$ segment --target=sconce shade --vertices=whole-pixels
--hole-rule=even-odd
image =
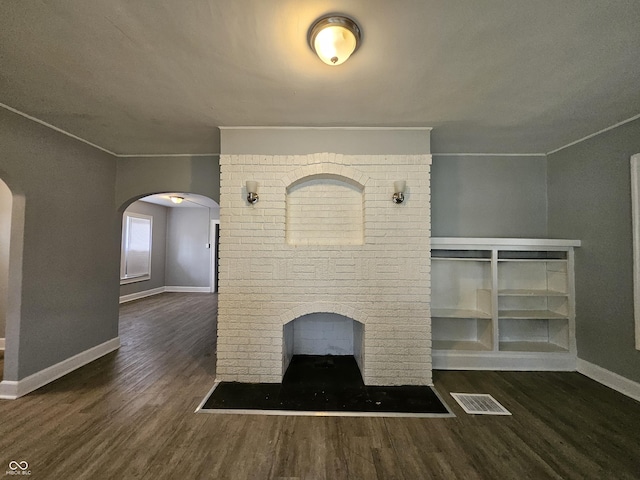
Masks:
[[[170,196],[170,200],[175,204],[179,204],[183,202],[184,198],[179,196]]]
[[[402,180],[398,181],[394,181],[394,193],[392,199],[394,203],[399,204],[403,203],[404,201],[404,193],[406,186],[406,181]]]
[[[247,193],[257,193],[258,182],[256,181],[246,181],[246,185]]]
[[[246,181],[247,199],[248,202],[253,205],[254,204],[258,201],[259,197],[257,193],[258,183],[257,181]]]
[[[311,27],[309,31],[308,38],[309,44],[312,49],[324,63],[333,66],[339,65],[345,62],[359,47],[361,38],[361,31],[357,24],[352,20],[346,17],[337,15],[328,15],[317,20]]]

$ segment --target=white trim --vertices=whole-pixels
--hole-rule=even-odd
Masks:
[[[120,284],[121,286],[144,281],[148,281],[152,278],[151,277],[149,274],[145,275],[123,279],[120,280]]]
[[[434,370],[480,370],[513,371],[576,371],[576,354],[568,353],[534,352],[468,352],[432,350],[432,364]]]
[[[119,301],[120,304],[143,298],[167,292],[170,293],[211,293],[211,287],[179,286],[164,286],[135,293],[120,296]]]
[[[483,238],[461,237],[431,237],[431,247],[440,247],[444,248],[452,246],[460,248],[467,247],[473,249],[477,249],[479,245],[488,247],[486,248],[512,246],[517,246],[519,250],[530,248],[559,248],[580,247],[581,240],[557,239],[548,239],[534,238],[530,239],[522,238]]]
[[[209,238],[210,260],[210,290],[209,288],[210,293],[216,293],[215,287],[216,277],[216,266],[218,263],[218,253],[216,245],[216,224],[219,230],[220,220],[218,219],[210,219],[209,228]]]
[[[71,357],[58,363],[33,374],[19,381],[4,381],[0,382],[0,399],[15,399],[25,395],[91,362],[103,356],[116,350],[120,347],[120,339],[117,337]]]
[[[456,416],[433,386],[429,386],[446,409],[447,413],[438,414],[434,413],[412,413],[390,412],[361,412],[349,411],[345,412],[337,411],[304,411],[270,410],[238,409],[203,409],[204,405],[221,381],[216,380],[213,386],[199,404],[194,413],[217,414],[263,415],[276,416],[293,416],[338,417],[389,417],[400,418],[404,417],[409,418],[451,418]]]
[[[118,154],[53,125],[0,102],[0,107],[33,121],[39,124],[52,129],[69,137],[93,147],[118,158],[130,158],[141,157],[148,158],[171,157],[194,157],[219,156],[223,153],[178,154]],[[431,152],[431,155],[438,156],[547,156],[608,131],[640,118],[640,114],[630,118],[546,153],[524,153],[520,154],[514,153],[437,153]],[[253,126],[217,126],[221,130],[251,130],[255,129],[272,130],[282,129],[297,130],[412,130],[431,131],[434,127],[309,127],[299,126],[295,127]]]
[[[181,154],[174,153],[172,154],[113,154],[119,158],[149,158],[172,157],[197,157],[220,156],[222,153],[207,153],[187,154],[189,153]]]
[[[0,102],[0,107],[12,112],[37,123],[44,126],[63,134],[69,137],[93,147],[111,155],[117,157],[118,155],[111,151],[98,145],[73,134],[55,126],[7,105]]]
[[[264,410],[220,409],[202,409],[197,413],[208,414],[225,414],[248,415],[277,416],[301,416],[324,417],[374,417],[397,418],[451,418],[456,416],[452,413],[414,413],[382,412],[328,411],[298,411],[276,410]]]
[[[219,156],[219,153],[177,154],[118,154],[85,139],[53,125],[19,110],[0,102],[0,107],[12,112],[23,117],[67,136],[75,140],[79,141],[113,156],[117,158],[124,158],[143,157],[147,158],[162,157],[194,157]]]
[[[0,338],[0,350],[4,351],[5,349],[5,338]]]
[[[550,155],[558,152],[564,149],[589,139],[613,129],[640,118],[640,114],[639,114],[615,124],[596,132],[579,139],[549,152],[545,155]]]
[[[222,381],[216,380],[215,380],[213,385],[211,389],[208,392],[200,403],[197,407],[194,413],[198,413],[202,408],[213,392],[221,382]]]
[[[396,130],[419,131],[431,131],[433,127],[356,127],[352,126],[334,127],[302,126],[217,126],[221,130],[330,130],[361,131],[392,131]]]
[[[431,152],[431,156],[445,156],[454,157],[463,156],[496,157],[494,156],[501,157],[546,157],[546,153],[439,153]]]
[[[581,359],[577,359],[577,371],[586,376],[635,400],[640,401],[640,384],[601,367]]]
[[[635,334],[635,348],[640,351],[640,207],[640,154],[635,154],[630,158],[631,178],[631,192],[632,202],[631,207],[632,213],[633,245],[633,283]]]
[[[185,286],[165,286],[165,292],[180,293],[210,293],[210,286],[205,287]]]
[[[120,296],[119,301],[120,304],[147,297],[163,293],[165,292],[165,286],[156,288],[142,291]]]

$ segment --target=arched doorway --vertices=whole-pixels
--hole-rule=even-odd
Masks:
[[[9,276],[9,266],[10,244],[12,196],[9,187],[2,181],[0,181],[0,368],[0,375],[3,375],[4,369],[4,355],[6,340],[6,324]]]
[[[196,194],[181,192],[164,192],[136,197],[125,203],[120,209],[123,217],[120,280],[121,288],[120,299],[121,303],[164,292],[216,292],[217,253],[216,249],[219,218],[219,205],[210,198]]]
[[[19,337],[22,279],[22,257],[24,230],[24,195],[16,192],[16,188],[5,182],[5,176],[0,171],[0,376],[0,398],[14,398],[4,394],[6,382],[16,382],[18,375],[18,347],[17,342]]]

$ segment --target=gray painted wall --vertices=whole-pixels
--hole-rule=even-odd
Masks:
[[[576,250],[576,318],[578,357],[640,383],[640,352],[634,348],[634,328],[630,170],[630,156],[640,152],[640,120],[636,120],[548,156],[549,232],[552,237],[576,238],[582,240],[582,247]]]
[[[171,286],[210,287],[210,280],[211,250],[205,246],[209,241],[209,228],[210,216],[208,208],[170,208],[168,213],[167,226],[166,285]]]
[[[136,201],[127,208],[125,212],[129,212],[153,216],[152,227],[152,248],[151,271],[151,279],[143,281],[121,285],[120,290],[120,296],[153,289],[165,286],[166,241],[167,233],[167,207],[140,201]]]
[[[208,197],[219,203],[220,173],[218,156],[207,156],[201,157],[182,156],[178,157],[130,157],[117,159],[116,207],[128,206],[129,202],[150,194],[166,192],[186,192],[200,194]]]
[[[116,159],[111,156],[13,113],[0,108],[0,176],[14,192],[16,187],[26,198],[22,274],[22,301],[19,325],[7,325],[7,349],[5,353],[5,380],[16,381],[118,336],[118,319],[120,220],[115,208]]]
[[[7,303],[8,287],[9,257],[9,250],[11,227],[11,219],[12,197],[10,189],[4,182],[0,181],[0,338],[5,338],[5,323]]]
[[[547,170],[545,157],[459,156],[439,156],[435,154],[433,158],[431,174],[431,188],[432,236],[503,237],[547,237]]]

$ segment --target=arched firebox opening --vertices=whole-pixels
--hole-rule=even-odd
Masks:
[[[353,356],[362,375],[364,379],[364,347],[365,329],[363,324],[348,317],[333,313],[318,312],[301,316],[285,324],[283,328],[283,375],[285,374],[294,355]]]

